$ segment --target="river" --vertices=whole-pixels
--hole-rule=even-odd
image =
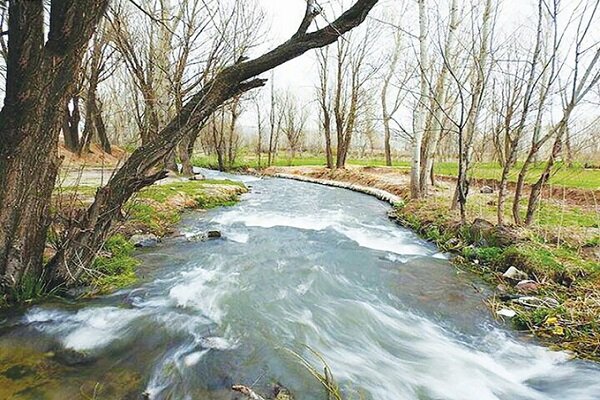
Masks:
[[[83,302],[46,304],[0,316],[0,351],[16,366],[2,372],[0,378],[24,387],[14,398],[33,399],[98,398],[137,398],[146,391],[151,399],[234,399],[229,389],[232,384],[247,384],[266,395],[277,381],[295,393],[297,399],[326,399],[322,388],[290,351],[309,357],[319,370],[323,367],[306,346],[323,356],[348,397],[382,400],[417,399],[600,399],[600,369],[597,364],[572,360],[564,353],[549,351],[492,320],[483,302],[488,289],[473,276],[457,270],[435,247],[386,219],[388,205],[368,196],[345,190],[286,180],[233,177],[245,180],[253,189],[234,207],[187,213],[179,229],[187,235],[214,229],[222,231],[224,238],[207,242],[167,241],[157,248],[140,251],[142,281],[135,287],[104,297]],[[67,348],[86,356],[81,362],[57,365],[53,360]],[[210,178],[224,176],[209,171]],[[18,357],[29,360],[20,365]]]

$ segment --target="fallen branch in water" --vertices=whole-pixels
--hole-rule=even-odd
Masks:
[[[266,400],[266,399],[260,396],[253,391],[253,390],[246,386],[242,385],[232,385],[232,390],[240,393],[252,400]]]

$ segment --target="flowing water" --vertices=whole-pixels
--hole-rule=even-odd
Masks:
[[[515,335],[490,319],[483,302],[485,287],[467,273],[459,273],[437,249],[386,219],[387,205],[365,195],[339,189],[276,179],[243,178],[254,188],[237,206],[187,215],[179,228],[188,235],[212,229],[221,230],[225,238],[208,242],[167,241],[158,248],[141,252],[143,279],[138,286],[103,298],[72,304],[51,304],[38,306],[0,318],[0,349],[14,366],[0,373],[0,386],[9,382],[24,387],[14,398],[50,399],[85,398],[137,398],[146,391],[152,399],[233,399],[229,387],[236,382],[252,386],[264,394],[277,381],[292,390],[298,399],[326,399],[322,388],[289,350],[311,357],[306,345],[323,356],[349,398],[392,400],[405,399],[600,399],[600,368],[596,364],[569,360],[568,355],[548,350]],[[72,354],[84,357],[76,362],[56,363]],[[318,359],[312,361],[321,370]]]

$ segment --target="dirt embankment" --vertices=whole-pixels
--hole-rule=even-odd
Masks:
[[[129,155],[124,149],[113,145],[111,148],[111,154],[103,152],[100,146],[96,144],[90,144],[90,153],[85,153],[80,156],[67,150],[62,143],[59,146],[59,155],[63,160],[62,167],[68,169],[77,169],[83,167],[114,167],[122,163]]]

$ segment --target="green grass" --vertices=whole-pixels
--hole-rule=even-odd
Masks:
[[[596,228],[600,228],[600,214],[592,209],[587,209],[571,205],[566,205],[563,207],[555,202],[543,201],[540,206],[535,216],[535,225],[541,227],[551,227],[555,228],[564,227]],[[484,218],[490,221],[495,221],[497,213],[496,201],[496,195],[492,197],[473,192],[467,204],[467,210],[469,215]],[[505,215],[507,221],[512,221],[512,213],[513,197],[506,200]],[[521,205],[520,214],[523,220],[525,218],[527,203],[527,198],[521,200]],[[490,203],[490,198],[495,201]]]
[[[596,169],[586,169],[580,165],[576,165],[570,168],[562,163],[558,163],[554,169],[549,183],[553,185],[562,186],[571,188],[592,189],[596,190],[600,188],[600,170]],[[472,172],[474,178],[500,180],[503,171],[498,163],[476,163]],[[456,162],[445,162],[435,164],[435,172],[440,175],[449,176],[457,176],[458,170],[458,166]],[[526,177],[526,183],[534,183],[539,177],[545,166],[542,162],[532,168]],[[516,182],[522,163],[518,163],[509,175],[509,181]]]
[[[97,257],[94,262],[94,271],[100,273],[99,277],[93,280],[92,284],[97,287],[103,292],[105,292],[130,285],[136,282],[136,269],[140,262],[134,256],[134,246],[122,234],[116,234],[108,239],[104,245],[103,250],[112,256],[105,256]]]
[[[57,187],[56,190],[57,192],[65,194],[75,194],[84,196],[88,197],[91,196],[91,197],[95,196],[98,187],[90,185],[82,185],[78,186],[69,186]]]
[[[50,295],[42,280],[27,273],[21,280],[20,285],[12,290],[10,294],[11,303],[17,304],[21,304],[42,299]]]
[[[193,198],[199,197],[203,197],[207,188],[211,185],[225,185],[236,186],[244,188],[244,183],[230,180],[202,180],[200,181],[196,181],[178,182],[161,185],[154,185],[144,189],[138,195],[139,198],[146,199],[151,199],[160,202],[165,202],[171,197],[178,193],[184,194]]]
[[[600,189],[600,169],[586,169],[581,165],[576,165],[570,168],[562,163],[557,163],[550,180],[550,185],[562,186],[570,188],[591,189],[596,190]],[[324,156],[303,154],[291,160],[285,156],[279,156],[272,165],[281,167],[286,166],[324,166],[326,162]],[[472,177],[480,179],[490,179],[501,180],[502,169],[498,163],[476,163],[472,171]],[[441,162],[435,164],[435,173],[442,176],[458,176],[458,162]],[[384,158],[352,158],[347,161],[349,165],[378,167],[385,166]],[[243,156],[234,164],[234,169],[245,167],[258,168],[257,156]],[[194,165],[202,167],[210,167],[214,168],[217,164],[215,157],[200,156],[194,158]],[[537,163],[526,176],[526,183],[534,183],[539,177],[544,167],[544,163]],[[406,161],[394,161],[392,166],[404,171],[410,169],[410,163]],[[518,163],[509,175],[509,181],[516,182],[522,163]],[[263,157],[262,161],[263,167],[267,157]]]

